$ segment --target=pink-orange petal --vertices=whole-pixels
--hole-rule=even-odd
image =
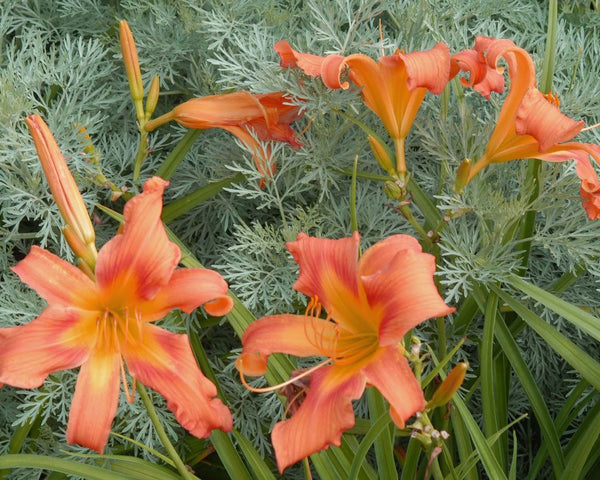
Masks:
[[[391,236],[374,244],[364,252],[359,261],[358,272],[359,276],[368,276],[386,268],[396,255],[403,250],[410,250],[418,253],[422,252],[421,246],[413,236],[399,234]]]
[[[52,306],[85,306],[93,299],[95,290],[93,282],[79,269],[50,252],[34,245],[29,254],[12,269],[20,278],[24,282],[32,288]]]
[[[80,370],[70,411],[67,432],[67,441],[71,444],[75,443],[102,453],[106,444],[110,431],[110,427],[117,411],[120,383],[120,362],[118,354],[111,352],[105,352],[101,349],[94,352],[82,366]]]
[[[124,230],[104,245],[99,253],[95,272],[98,285],[106,291],[107,296],[114,298],[121,296],[143,299],[150,299],[168,282],[181,257],[179,247],[169,240],[160,218],[162,210],[162,193],[169,183],[158,177],[153,177],[144,183],[144,191],[127,202],[124,211]]]
[[[390,404],[392,410],[392,417],[399,428],[404,428],[406,421],[418,411],[422,411],[425,406],[425,399],[419,383],[410,367],[406,358],[398,345],[393,345],[382,349],[367,366],[362,369],[368,383],[377,388]]]
[[[94,341],[94,328],[90,332],[84,328],[86,321],[82,319],[81,312],[74,309],[55,307],[47,307],[39,317],[26,325],[0,329],[0,381],[20,388],[35,388],[40,386],[49,374],[57,371],[74,368],[82,364],[87,358]],[[94,322],[93,318],[86,322]]]
[[[123,353],[129,372],[143,384],[155,390],[166,398],[168,407],[174,414],[179,423],[192,434],[201,438],[207,438],[215,428],[228,432],[232,427],[232,418],[229,409],[216,397],[217,390],[214,384],[203,375],[197,364],[189,344],[187,335],[174,334],[150,324],[145,324],[143,328],[141,344],[128,344]]]
[[[381,270],[373,275],[361,277],[370,305],[377,306],[383,310],[383,316],[379,329],[380,345],[384,346],[399,343],[408,331],[429,318],[447,315],[455,310],[445,304],[438,292],[433,279],[435,268],[435,257],[426,253],[416,252],[412,250],[405,250],[399,252],[390,262],[387,268]]]
[[[585,121],[576,121],[561,113],[557,107],[551,104],[537,88],[530,88],[525,95],[518,110],[515,123],[516,133],[519,135],[532,135],[539,143],[539,151],[544,152],[554,145],[560,143],[570,140],[578,134],[584,126]]]
[[[242,336],[242,356],[240,362],[244,362],[244,368],[253,365],[251,369],[246,370],[247,374],[255,376],[264,374],[262,367],[266,368],[266,358],[273,353],[285,353],[302,357],[325,355],[323,352],[331,352],[336,333],[334,323],[306,316],[289,314],[280,314],[261,318],[250,324]]]
[[[330,310],[332,305],[337,305],[345,303],[347,299],[345,293],[348,292],[354,296],[358,296],[357,270],[360,236],[356,231],[352,237],[334,240],[310,237],[303,233],[299,234],[296,241],[286,243],[287,247],[299,266],[299,277],[292,288],[310,297],[317,295],[321,303]],[[344,292],[345,295],[339,294],[335,292]]]
[[[172,310],[177,308],[189,314],[199,306],[215,300],[219,301],[226,296],[228,289],[227,284],[220,274],[212,270],[198,268],[176,269],[168,282],[151,300],[136,304],[136,308],[142,315],[145,321],[153,321],[162,318]],[[213,312],[217,310],[223,315],[230,311],[232,304],[226,300],[222,303],[213,305]]]
[[[423,87],[428,89],[432,93],[437,95],[441,94],[448,82],[450,74],[450,52],[448,46],[442,42],[438,42],[432,49],[425,51],[415,52],[407,54],[402,53],[398,54],[403,61],[407,72],[407,85],[410,90]]]
[[[360,398],[364,390],[365,380],[361,373],[345,378],[340,378],[335,367],[326,367],[316,371],[311,375],[307,394],[303,402],[291,419],[277,423],[272,432],[272,440],[280,473],[286,468],[300,460],[331,445],[340,445],[341,436],[344,431],[354,426],[354,412],[351,401]]]
[[[471,87],[480,94],[489,100],[491,96],[491,92],[503,93],[505,88],[504,77],[494,68],[488,65],[482,52],[478,52],[475,50],[464,50],[452,56],[452,63],[450,77],[453,78],[459,71],[469,72],[469,79],[463,77],[459,80],[464,87]]]

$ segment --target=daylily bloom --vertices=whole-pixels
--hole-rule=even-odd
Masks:
[[[408,54],[400,52],[380,57],[377,62],[364,54],[353,54],[345,57],[335,54],[323,57],[294,51],[286,40],[275,43],[274,48],[281,58],[280,66],[301,68],[308,75],[321,77],[326,86],[333,89],[349,89],[349,82],[340,81],[340,77],[347,67],[350,81],[361,89],[361,95],[365,103],[381,120],[395,145],[396,150],[398,174],[406,172],[404,157],[404,143],[427,91],[439,95],[444,89],[450,77],[450,53],[446,44],[440,42],[430,50]]]
[[[268,154],[252,134],[256,135],[259,140],[266,141],[272,140],[287,142],[295,149],[301,146],[296,137],[296,132],[290,127],[291,123],[297,121],[302,115],[298,106],[286,103],[287,99],[283,92],[273,92],[265,94],[252,94],[246,91],[239,91],[231,93],[215,95],[191,99],[158,118],[150,121],[145,125],[145,130],[150,131],[167,122],[174,120],[186,128],[197,129],[221,128],[228,131],[249,147],[259,172],[269,178],[273,176],[274,164],[268,159]]]
[[[288,242],[287,247],[300,267],[299,277],[293,288],[311,298],[305,315],[285,314],[264,317],[250,324],[242,337],[243,351],[235,363],[241,375],[259,376],[266,372],[268,355],[278,352],[301,356],[325,356],[325,362],[311,370],[305,398],[300,405],[292,405],[293,417],[275,425],[272,435],[279,471],[307,456],[331,445],[340,445],[341,433],[354,425],[354,414],[351,401],[361,396],[367,384],[376,387],[391,405],[391,416],[398,427],[403,428],[407,419],[425,407],[424,396],[404,354],[402,339],[409,330],[429,318],[446,315],[455,310],[444,303],[434,284],[435,259],[431,254],[423,253],[417,240],[407,235],[395,235],[373,245],[358,259],[360,235],[356,231],[352,237],[335,240],[315,238],[301,233],[295,242]],[[320,316],[322,306],[327,310],[326,319]],[[291,380],[299,385],[300,376]]]
[[[40,294],[49,304],[39,317],[25,325],[0,329],[0,382],[20,388],[38,388],[50,373],[81,366],[72,403],[67,431],[67,440],[103,452],[118,403],[120,376],[123,380],[128,399],[133,400],[127,386],[125,363],[131,377],[161,393],[180,424],[197,437],[207,437],[214,428],[229,431],[232,427],[232,417],[226,406],[217,398],[217,389],[199,370],[186,335],[174,334],[151,324],[176,308],[188,313],[203,304],[208,313],[219,316],[229,312],[233,303],[227,295],[227,284],[217,272],[204,269],[175,269],[181,257],[180,249],[169,240],[160,219],[163,190],[169,184],[156,176],[145,183],[143,193],[133,198],[125,205],[123,230],[99,250],[93,281],[76,267],[44,249],[34,246],[31,252],[12,270],[26,283]]]
[[[510,81],[510,89],[501,110],[494,130],[483,155],[474,163],[468,162],[468,174],[456,185],[459,191],[480,171],[489,164],[531,158],[555,162],[573,159],[576,161],[576,171],[581,181],[581,195],[583,199],[583,205],[590,219],[600,218],[600,182],[589,157],[600,163],[600,146],[594,144],[570,142],[584,127],[584,121],[576,121],[561,113],[552,96],[542,94],[535,86],[535,69],[532,59],[525,50],[516,46],[512,41],[478,37],[476,41],[476,50],[485,54],[487,65],[502,70],[498,65],[501,56],[507,62]]]
[[[38,115],[31,115],[26,118],[26,122],[29,128],[47,181],[60,213],[66,225],[63,229],[63,233],[73,252],[93,271],[97,254],[95,243],[95,233],[91,220],[76,183],[52,134],[44,120]]]

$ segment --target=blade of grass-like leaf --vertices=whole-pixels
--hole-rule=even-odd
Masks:
[[[398,479],[393,449],[394,439],[394,428],[390,419],[386,403],[381,394],[375,388],[367,388],[367,397],[369,408],[369,414],[372,419],[379,419],[373,422],[372,430],[383,415],[388,419],[387,427],[373,438],[377,465],[377,471],[382,479]],[[360,442],[362,447],[369,434]],[[355,457],[352,464],[353,468],[358,457]],[[358,467],[355,472],[358,474]],[[349,478],[356,478],[351,476]]]
[[[439,373],[448,363],[461,346],[462,346],[466,339],[464,336],[458,343],[430,372],[426,377],[422,380],[421,385],[424,390]],[[430,350],[430,354],[432,351],[429,345],[427,345],[428,350]]]
[[[555,419],[556,430],[558,435],[562,435],[566,428],[578,414],[596,395],[595,391],[590,392],[584,399],[580,401],[580,397],[590,385],[585,379],[582,379],[572,392],[569,394]],[[547,443],[544,439],[535,457],[527,477],[532,480],[537,479],[546,459],[548,455]]]
[[[516,432],[514,430],[513,432],[513,454],[509,472],[509,479],[507,480],[517,480],[517,448],[518,444]]]
[[[115,471],[126,475],[130,480],[181,480],[181,476],[166,468],[149,462],[139,458],[120,455],[98,455],[98,460],[109,460],[111,471]]]
[[[179,165],[191,148],[196,139],[200,134],[202,130],[189,130],[180,140],[156,172],[156,175],[161,177],[167,181],[175,172]]]
[[[600,364],[563,335],[513,297],[496,287],[490,287],[539,335],[566,361],[586,379],[591,384],[598,390],[600,390]]]
[[[238,431],[234,428],[233,434],[241,449],[255,478],[262,480],[275,480],[275,477],[265,462],[250,442]]]
[[[89,480],[131,480],[131,477],[99,467],[93,465],[83,464],[76,461],[60,458],[40,455],[26,454],[6,454],[0,456],[0,468],[3,469],[23,467],[27,468],[47,470],[85,478]]]
[[[484,468],[489,477],[495,480],[507,480],[505,475],[492,450],[487,440],[474,419],[459,393],[457,391],[452,400],[465,425],[465,426],[478,453]],[[443,380],[447,376],[443,371],[439,373]],[[432,353],[432,358],[435,363],[439,362]]]
[[[497,415],[496,404],[496,395],[505,395],[505,392],[499,391],[495,381],[494,344],[494,326],[497,320],[496,316],[498,309],[498,297],[493,293],[489,293],[487,300],[484,318],[483,336],[481,344],[480,359],[480,367],[481,389],[483,423],[484,431],[488,437],[499,430],[501,426],[500,421]],[[501,466],[506,464],[500,442],[496,442],[492,448],[495,456]]]
[[[515,275],[510,275],[507,280],[508,284],[536,300],[556,313],[560,315],[568,321],[600,342],[600,319],[586,312],[580,308],[565,301]]]
[[[565,464],[563,453],[560,445],[556,429],[547,407],[531,373],[526,364],[519,350],[518,346],[507,327],[502,318],[498,318],[495,327],[495,335],[504,353],[508,359],[524,391],[528,398],[543,436],[549,447],[550,456],[554,472],[558,475],[563,471]]]
[[[477,474],[473,469],[479,461],[479,455],[477,451],[472,451],[470,455],[456,468],[459,478],[466,479],[470,473],[477,479],[479,478]],[[486,439],[487,443],[491,446],[514,425],[528,416],[524,414],[519,417],[508,424],[490,437]],[[444,478],[447,480],[451,479],[451,473]]]
[[[376,441],[379,436],[383,435],[388,428],[391,422],[388,412],[385,412],[379,416],[375,422],[373,422],[372,427],[362,440],[352,462],[349,474],[348,475],[348,480],[357,480],[361,466],[372,444]],[[389,473],[387,468],[383,470],[378,469],[379,478],[391,478],[386,476]],[[397,475],[395,469],[393,473]]]
[[[401,480],[412,480],[416,477],[421,451],[421,445],[416,439],[411,437],[408,444],[404,465],[403,464],[401,475]]]
[[[161,218],[164,223],[168,223],[192,209],[201,203],[215,196],[225,188],[233,183],[238,182],[245,178],[241,173],[236,175],[210,183],[164,206]]]
[[[474,451],[466,427],[462,418],[455,409],[451,409],[451,419],[452,431],[458,452],[459,457],[461,461],[461,465],[467,464],[468,460],[471,456],[476,459],[473,463],[473,467],[476,465],[477,461],[476,451]],[[471,468],[462,470],[465,470],[459,474],[459,478],[466,480],[478,480],[477,473]]]
[[[355,436],[346,432],[346,433],[342,438],[342,442],[341,447],[350,463],[351,468],[352,463],[358,452],[360,445]],[[379,475],[371,465],[369,462],[362,462],[360,465],[359,478],[366,480],[379,480]]]
[[[584,467],[590,454],[594,454],[598,458],[599,452],[592,449],[600,436],[600,402],[598,402],[589,412],[567,446],[566,465],[560,480],[577,480],[581,478],[585,475]]]

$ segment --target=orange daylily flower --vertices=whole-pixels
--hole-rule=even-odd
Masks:
[[[230,311],[233,302],[226,295],[228,286],[218,273],[205,269],[175,269],[181,257],[180,249],[169,240],[160,218],[163,190],[169,183],[155,176],[144,184],[144,191],[125,205],[123,230],[99,250],[93,281],[76,267],[44,249],[34,246],[31,251],[13,270],[25,283],[37,291],[49,304],[37,319],[26,325],[0,329],[0,382],[20,388],[38,388],[50,373],[81,366],[73,399],[67,431],[67,440],[103,452],[118,403],[120,376],[130,399],[125,372],[125,363],[131,377],[161,393],[180,424],[197,437],[207,437],[214,428],[229,431],[232,427],[232,417],[226,406],[218,399],[216,387],[199,370],[186,335],[174,334],[151,324],[176,308],[188,313],[203,304],[211,315],[224,315]]]
[[[512,41],[478,37],[476,41],[476,51],[484,54],[487,65],[502,71],[498,64],[501,57],[506,61],[511,84],[509,92],[500,111],[496,127],[491,136],[484,153],[477,161],[469,165],[468,172],[463,181],[458,182],[457,189],[461,189],[480,171],[489,164],[529,158],[558,162],[572,159],[576,160],[576,172],[581,181],[581,195],[583,199],[583,205],[590,219],[600,218],[600,182],[589,157],[600,163],[600,145],[568,141],[575,137],[584,127],[584,121],[576,121],[561,113],[558,107],[535,87],[535,69],[532,59],[525,50],[516,46]]]
[[[168,113],[146,123],[145,130],[150,131],[167,122],[174,120],[186,128],[199,129],[221,128],[228,131],[249,147],[259,172],[269,178],[273,176],[274,163],[269,160],[269,155],[252,134],[262,141],[276,140],[289,143],[293,148],[299,148],[302,144],[298,142],[295,131],[289,125],[301,117],[300,107],[286,103],[287,99],[283,92],[273,92],[265,94],[252,94],[244,90],[231,93],[215,95],[191,99],[176,107]]]
[[[439,95],[444,89],[450,77],[450,53],[446,44],[439,42],[431,50],[407,54],[400,52],[380,57],[377,62],[368,56],[361,54],[353,54],[345,57],[336,54],[323,57],[298,52],[292,49],[287,41],[282,40],[275,44],[274,48],[281,58],[280,65],[284,67],[298,67],[310,76],[320,76],[327,87],[334,89],[349,89],[349,82],[340,81],[340,76],[347,67],[350,81],[360,88],[363,101],[381,120],[395,144],[398,164],[396,169],[400,173],[406,172],[403,143],[408,134],[427,91]]]
[[[288,242],[287,247],[300,267],[299,277],[293,288],[312,298],[305,315],[285,314],[264,317],[252,323],[242,336],[243,351],[235,363],[241,375],[257,376],[266,373],[268,356],[276,352],[302,356],[325,356],[325,362],[311,371],[305,397],[301,403],[297,400],[291,407],[292,417],[277,424],[271,433],[280,472],[301,459],[331,445],[340,445],[341,433],[354,425],[354,414],[351,401],[361,396],[367,384],[376,387],[391,405],[391,416],[398,427],[403,428],[407,419],[425,407],[425,401],[421,388],[410,367],[400,342],[408,331],[428,318],[446,315],[455,310],[444,303],[434,284],[435,259],[431,254],[423,253],[417,240],[407,235],[395,235],[373,245],[358,259],[360,236],[356,231],[352,237],[338,240],[321,239],[300,234],[295,242]],[[321,305],[327,310],[327,318],[320,318]],[[291,381],[301,385],[299,376]]]

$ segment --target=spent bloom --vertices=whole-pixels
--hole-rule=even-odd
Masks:
[[[162,195],[167,182],[155,176],[145,183],[143,193],[131,199],[125,206],[123,229],[99,250],[93,278],[50,252],[36,246],[13,270],[22,280],[41,295],[49,304],[38,318],[25,325],[0,329],[0,382],[20,388],[37,388],[52,372],[81,366],[69,416],[66,440],[103,452],[117,408],[121,378],[128,398],[134,400],[127,386],[126,367],[135,385],[136,380],[162,394],[181,425],[197,437],[207,437],[214,428],[229,431],[232,427],[231,413],[217,397],[217,389],[199,370],[186,335],[171,333],[152,324],[176,308],[188,313],[201,305],[212,315],[224,315],[230,311],[233,302],[226,296],[227,284],[217,272],[205,269],[175,269],[181,257],[180,249],[169,240],[161,220]]]
[[[440,42],[430,50],[406,54],[398,51],[391,55],[382,56],[376,61],[367,55],[353,54],[345,57],[337,54],[322,57],[294,51],[286,40],[281,40],[273,46],[279,55],[281,67],[298,67],[308,75],[321,78],[324,84],[331,89],[349,89],[350,83],[346,81],[341,81],[341,77],[347,69],[349,81],[359,88],[365,105],[379,117],[395,144],[398,174],[406,171],[404,159],[404,143],[427,91],[439,95],[444,89],[450,77],[450,53],[446,44]]]
[[[264,150],[255,137],[263,141],[280,141],[289,143],[293,148],[299,148],[302,144],[298,142],[296,133],[289,125],[298,120],[302,115],[298,106],[289,104],[289,99],[281,92],[272,92],[264,94],[252,94],[246,91],[237,92],[194,98],[179,105],[169,112],[145,124],[145,130],[150,131],[167,122],[174,120],[186,128],[199,129],[221,128],[230,132],[249,148],[252,153],[258,171],[268,179],[274,175],[274,165],[268,157],[270,152]]]
[[[524,49],[517,47],[511,40],[477,37],[474,51],[480,60],[480,66],[476,67],[476,61],[470,66],[475,70],[489,71],[488,67],[492,67],[501,73],[502,67],[498,66],[501,57],[507,63],[510,80],[510,89],[499,114],[496,126],[489,140],[483,155],[475,162],[465,161],[456,189],[460,191],[477,173],[490,164],[530,158],[556,162],[574,159],[576,163],[576,172],[581,181],[580,193],[583,200],[583,205],[590,219],[600,218],[600,181],[590,160],[590,156],[600,164],[600,145],[570,141],[584,128],[584,121],[576,121],[561,113],[557,105],[556,97],[542,94],[536,87],[535,68],[532,59]],[[478,91],[489,98],[490,91],[502,91],[487,86],[490,74],[478,75],[483,80]]]
[[[264,317],[250,324],[242,338],[243,351],[235,363],[241,375],[259,376],[266,372],[268,355],[278,352],[304,357],[313,356],[325,357],[325,361],[302,376],[292,378],[291,382],[306,392],[305,398],[289,406],[291,418],[277,423],[271,433],[280,472],[290,465],[330,445],[340,445],[341,434],[354,425],[354,414],[351,401],[360,398],[366,386],[371,385],[378,389],[391,405],[390,414],[398,427],[403,428],[407,419],[425,407],[424,396],[404,354],[402,339],[409,330],[429,318],[448,314],[455,310],[444,303],[434,284],[435,261],[433,256],[422,252],[417,240],[407,235],[395,235],[373,245],[358,259],[360,235],[356,232],[352,237],[335,240],[316,238],[301,234],[286,246],[300,267],[299,277],[293,288],[311,298],[305,315],[283,314]],[[321,317],[322,306],[327,311],[326,318]]]

